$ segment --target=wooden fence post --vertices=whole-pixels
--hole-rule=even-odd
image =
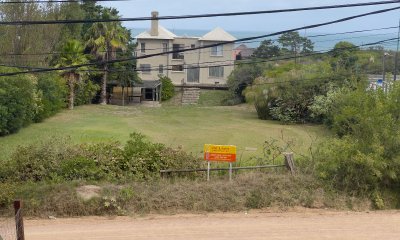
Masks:
[[[295,173],[295,168],[294,159],[294,155],[291,151],[290,153],[283,153],[285,158],[285,165],[287,168],[291,173],[293,176]]]
[[[22,201],[18,200],[17,200],[15,201],[14,201],[15,219],[16,226],[17,240],[25,240],[24,233],[24,228],[22,210]]]

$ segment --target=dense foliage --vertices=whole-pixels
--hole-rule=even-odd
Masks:
[[[18,76],[2,77],[0,79],[0,135],[4,135],[16,132],[21,128],[32,122],[41,106],[39,95],[37,89],[37,79],[32,75],[16,75]],[[8,73],[16,70],[1,68],[2,72],[7,71]]]
[[[344,42],[340,42],[335,47],[333,51],[327,57],[314,59],[312,58],[308,59],[302,64],[284,61],[271,65],[264,66],[260,69],[257,67],[252,66],[252,71],[262,72],[261,75],[252,80],[252,84],[248,86],[242,93],[245,97],[247,101],[254,104],[260,119],[267,119],[278,120],[285,123],[324,122],[324,112],[317,113],[317,109],[325,110],[321,108],[321,99],[327,96],[329,90],[344,87],[351,89],[358,88],[361,82],[366,83],[366,76],[359,74],[356,70],[357,59],[356,54],[360,50],[350,43]],[[237,77],[233,80],[236,84],[242,82]]]
[[[16,132],[23,127],[33,122],[38,122],[49,116],[53,115],[65,106],[65,96],[66,92],[65,83],[62,78],[54,74],[41,74],[37,75],[19,75],[4,77],[0,77],[0,135],[5,135]],[[1,68],[1,72],[13,72],[18,71],[17,69]]]
[[[101,90],[100,98],[102,103],[106,103],[109,77],[113,85],[127,86],[139,79],[134,71],[135,60],[110,64],[106,62],[117,58],[131,58],[136,46],[133,42],[130,31],[121,25],[121,21],[99,23],[38,25],[26,26],[0,25],[0,32],[2,36],[0,40],[0,52],[3,56],[0,61],[5,66],[31,66],[37,68],[46,68],[50,67],[65,68],[56,73],[13,77],[1,77],[2,87],[1,114],[0,135],[10,134],[33,121],[40,121],[52,115],[65,106],[65,96],[67,91],[69,109],[73,109],[74,105],[80,105],[94,102],[99,90]],[[25,4],[5,4],[0,6],[0,14],[3,21],[37,20],[45,20],[115,19],[119,17],[117,9],[107,8],[90,1],[57,3],[42,3],[33,1]],[[20,69],[16,68],[12,71],[18,72],[27,70],[22,67]],[[95,64],[91,67],[87,64],[102,61],[102,64]],[[3,106],[7,100],[9,105]],[[61,75],[66,80],[60,80]],[[12,70],[1,71],[5,73]],[[97,86],[101,85],[101,89]]]
[[[245,100],[243,96],[242,95],[243,90],[246,89],[247,86],[251,85],[256,78],[262,75],[264,66],[255,62],[251,64],[245,64],[236,66],[228,78],[227,84],[231,93],[233,97],[233,102],[235,103],[239,103],[244,101]]]
[[[388,94],[381,90],[375,91],[365,91],[365,89],[351,90],[342,90],[330,95],[330,100],[327,106],[329,110],[327,111],[328,125],[338,137],[332,139],[322,144],[317,152],[315,161],[317,166],[319,176],[328,181],[334,186],[340,189],[359,193],[365,191],[374,193],[374,198],[378,198],[377,193],[387,190],[398,192],[400,173],[400,109],[397,103],[400,99],[400,85],[395,83]]]
[[[175,88],[171,80],[171,79],[166,76],[160,76],[160,80],[162,85],[161,94],[161,100],[164,101],[171,99],[175,94]]]
[[[202,161],[182,151],[169,148],[162,144],[149,142],[143,135],[136,133],[132,133],[129,140],[123,145],[117,142],[77,145],[69,144],[70,140],[62,138],[53,138],[27,146],[21,148],[13,154],[11,158],[0,171],[0,181],[4,182],[13,181],[31,181],[35,182],[46,181],[53,181],[60,182],[74,180],[93,180],[98,181],[102,180],[113,181],[140,180],[159,178],[161,169],[175,169],[196,168],[200,166]]]
[[[56,73],[47,73],[45,74],[40,74],[36,77],[38,78],[37,85],[39,97],[41,98],[41,104],[42,106],[37,113],[34,119],[35,122],[38,122],[55,114],[66,106],[65,102],[66,98],[67,90],[65,80],[60,76]]]

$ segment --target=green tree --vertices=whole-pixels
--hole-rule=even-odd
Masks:
[[[124,92],[125,87],[131,86],[136,82],[141,82],[135,69],[136,61],[132,60],[130,61],[118,62],[111,65],[110,71],[110,75],[109,77],[111,82],[115,83],[122,87],[122,105],[125,105],[125,90]],[[123,59],[132,57],[137,44],[129,43],[125,51],[120,51],[122,50],[117,51],[117,57]],[[130,37],[130,32],[129,35]]]
[[[96,2],[97,1],[86,1],[84,0],[80,5],[81,8],[84,12],[84,19],[101,19],[103,8],[101,5],[97,5]],[[82,37],[85,37],[86,33],[87,33],[89,28],[94,24],[89,22],[88,23],[84,23],[82,29]]]
[[[88,30],[88,36],[87,46],[91,48],[91,52],[95,54],[98,59],[102,61],[103,69],[103,76],[101,88],[101,104],[107,104],[107,84],[109,68],[109,61],[115,59],[116,55],[116,50],[119,49],[126,50],[129,39],[129,33],[126,29],[122,27],[120,22],[100,22],[98,23],[94,23]],[[104,9],[102,15],[102,19],[117,19],[118,17],[117,12],[112,9]]]
[[[262,76],[264,69],[264,67],[259,63],[256,63],[252,64],[244,64],[236,66],[228,78],[228,80],[227,84],[230,92],[231,92],[232,96],[238,100],[238,102],[244,102],[244,98],[242,94],[243,90],[249,85],[251,85],[256,78]]]
[[[67,67],[69,68],[63,71],[63,75],[66,79],[68,83],[69,88],[68,107],[71,111],[74,107],[75,89],[76,82],[80,79],[81,75],[81,71],[86,69],[86,67],[80,67],[74,68],[74,66],[88,63],[89,62],[87,57],[84,53],[84,48],[80,41],[74,40],[70,40],[65,43],[62,49],[62,52],[59,59],[58,59],[56,67]]]
[[[35,54],[38,53],[46,53],[54,51],[55,47],[60,40],[61,32],[63,27],[59,24],[51,24],[47,25],[0,25],[0,54],[5,55],[1,57],[0,61],[7,64],[35,66],[48,66],[50,58],[45,54]],[[41,4],[34,1],[30,1],[19,4],[0,4],[0,15],[2,21],[21,21],[28,20],[32,21],[39,20],[46,20],[65,19],[64,13],[61,11],[60,4],[50,2],[46,4]],[[29,55],[21,55],[23,54],[31,54]]]
[[[272,40],[263,40],[258,48],[254,51],[253,56],[259,58],[269,58],[278,56],[280,53],[280,47],[276,45],[274,45]]]
[[[360,49],[353,44],[349,42],[343,41],[341,41],[335,45],[333,50],[332,50],[330,55],[332,56],[331,63],[332,66],[335,71],[345,70],[349,70],[351,71],[355,69],[357,60],[358,60],[358,58],[357,53]]]
[[[305,37],[301,37],[299,33],[297,32],[291,32],[283,34],[282,34],[280,38],[278,40],[281,45],[282,45],[283,49],[284,50],[289,52],[295,56],[296,56],[301,53],[309,53],[313,51],[314,47],[312,41]]]

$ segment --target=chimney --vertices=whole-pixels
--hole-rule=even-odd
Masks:
[[[157,11],[154,11],[150,14],[152,15],[151,25],[151,29],[150,34],[152,36],[157,36],[159,35],[158,28],[158,19],[155,18],[158,18],[159,14]]]

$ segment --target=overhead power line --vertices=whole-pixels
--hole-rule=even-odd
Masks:
[[[43,0],[38,0],[36,1],[0,1],[0,4],[22,4],[41,3],[81,3],[84,1],[80,0],[51,0],[47,1]],[[125,1],[129,1],[127,0],[85,0],[85,2],[112,2]]]
[[[149,17],[124,18],[108,19],[87,19],[83,20],[79,19],[73,20],[56,20],[36,21],[32,20],[16,21],[4,21],[0,22],[0,25],[33,25],[56,24],[70,24],[85,23],[108,22],[128,22],[139,21],[162,20],[168,20],[189,19],[200,18],[223,17],[234,16],[253,15],[266,14],[285,13],[289,12],[310,11],[329,9],[347,8],[369,6],[374,6],[391,4],[400,3],[400,0],[389,0],[387,1],[369,2],[361,3],[334,5],[313,7],[272,10],[257,11],[237,12],[224,13],[206,14],[191,15],[171,16]]]
[[[50,56],[63,54],[63,52],[38,52],[36,53],[6,53],[0,54],[0,56],[6,57],[19,56],[45,56],[50,55]],[[313,43],[328,42],[333,42],[343,40],[353,39],[366,38],[373,36],[393,35],[398,33],[397,32],[389,32],[391,33],[372,34],[368,34],[360,36],[330,39],[318,41],[314,41]],[[162,50],[165,48],[146,48],[146,51]],[[257,40],[256,41],[242,42],[239,43],[251,43],[260,42],[264,40]],[[221,51],[224,52],[232,52],[232,50],[230,49],[225,49]],[[211,51],[204,51],[201,53],[210,53],[213,51],[209,50]],[[183,49],[189,49],[192,47],[188,46]],[[197,52],[193,52],[189,54],[198,54]],[[111,51],[114,52],[122,52],[120,51]],[[135,50],[140,52],[140,49]],[[332,33],[331,35],[337,35],[333,33]],[[397,29],[399,27],[393,27]],[[167,48],[171,50],[171,47]],[[102,51],[100,52],[104,52],[106,51]],[[340,33],[336,34],[339,35]],[[311,37],[313,36],[308,36]],[[315,44],[314,47],[315,49]]]
[[[327,22],[300,27],[268,34],[251,37],[243,38],[231,41],[223,42],[187,49],[183,49],[172,51],[167,51],[162,53],[158,53],[150,54],[133,58],[134,59],[144,59],[162,55],[169,54],[185,52],[214,47],[229,44],[259,39],[280,35],[291,32],[307,29],[311,29],[323,26],[344,22],[363,17],[373,15],[379,14],[400,9],[400,7],[391,8],[380,10],[352,16],[331,21]],[[117,62],[133,60],[132,59],[127,59],[115,60],[109,61],[110,63]]]
[[[374,31],[386,30],[393,29],[398,29],[398,26],[394,26],[392,27],[377,28],[371,29],[358,30],[352,31],[342,32],[332,33],[322,34],[310,35],[306,37],[308,38],[314,38],[330,36],[341,35],[357,33],[369,32]],[[262,40],[254,40],[256,41],[251,41],[241,42],[244,43],[254,43],[264,41]],[[368,35],[362,35],[365,36],[370,36]],[[275,41],[277,40],[273,40],[271,41]]]
[[[263,63],[268,62],[274,62],[286,60],[291,60],[306,57],[317,56],[321,55],[328,54],[334,51],[341,51],[355,49],[362,47],[378,45],[397,41],[397,38],[391,38],[375,42],[357,45],[349,47],[336,48],[330,49],[326,51],[321,51],[309,53],[297,56],[289,55],[283,55],[272,58],[255,58],[237,61],[233,63],[223,63],[226,62],[233,61],[235,60],[218,61],[198,63],[201,64],[209,64],[211,65],[199,66],[191,66],[183,67],[183,69],[190,69],[205,68],[223,66],[231,66],[245,64]],[[150,69],[153,70],[159,70],[158,66]],[[173,70],[168,68],[163,69],[166,70]],[[214,64],[216,63],[222,63],[220,64]],[[173,66],[172,64],[167,66]],[[286,56],[288,57],[281,57]],[[142,70],[137,70],[140,71]]]
[[[93,66],[101,64],[105,64],[130,61],[140,59],[144,59],[162,55],[169,54],[185,52],[208,48],[245,41],[258,39],[268,37],[305,29],[309,29],[334,24],[351,20],[367,16],[379,14],[400,9],[400,7],[391,8],[380,10],[352,16],[332,21],[300,27],[282,31],[277,32],[269,34],[252,37],[244,38],[231,41],[201,46],[189,49],[185,49],[172,51],[168,51],[161,53],[150,54],[148,55],[130,58],[121,59],[106,61],[99,63],[91,63],[76,65],[68,67],[56,68],[45,69],[41,69],[23,72],[11,73],[0,74],[0,76],[8,76],[27,73],[44,72],[72,69],[88,66]]]
[[[225,63],[229,61],[222,61],[204,62],[198,64],[207,64],[209,65],[187,66],[182,69],[199,69],[213,67],[220,67],[251,64],[271,62],[290,60],[297,58],[309,57],[322,55],[331,53],[333,51],[343,51],[352,49],[356,49],[361,47],[372,46],[386,43],[394,41],[397,41],[397,38],[388,39],[376,42],[368,43],[355,46],[331,49],[327,51],[321,52],[323,51],[317,52],[309,53],[297,56],[293,56],[293,55],[285,57],[280,56],[273,58],[257,58],[239,61],[236,61],[232,63]],[[10,76],[22,74],[33,73],[38,73],[45,72],[67,70],[71,67],[50,68],[22,66],[9,65],[1,64],[0,66],[19,68],[30,69],[30,71],[17,72],[11,73],[0,74],[0,76]],[[93,70],[80,70],[83,72],[100,72],[104,71],[102,70],[91,69]],[[169,65],[163,68],[163,70],[174,70],[168,67],[172,67],[174,65]],[[119,70],[110,70],[107,72],[122,72]],[[150,68],[150,70],[157,70],[160,68],[155,66],[154,68]],[[139,72],[144,71],[139,69],[135,69],[134,71]]]
[[[238,62],[236,63],[248,62],[255,63],[252,61],[257,60],[263,59],[265,58],[253,57],[249,59],[239,60],[230,59],[232,60],[211,61],[207,62],[202,62],[186,64],[186,65],[190,65],[193,67],[184,67],[184,69],[188,69],[197,68],[196,65],[209,64],[225,64],[229,62]],[[272,62],[277,61],[294,59],[292,52],[291,53],[283,54],[269,58],[268,57],[268,62]],[[19,65],[0,64],[0,66],[15,68],[30,69],[30,70],[41,69],[48,69],[48,67],[23,66]],[[382,46],[395,44],[398,41],[394,38],[392,39],[388,39],[377,42],[371,43],[374,45],[382,45]],[[313,54],[324,53],[328,53],[333,49],[329,48],[324,50],[314,51]],[[181,64],[171,64],[169,65],[163,65],[163,70],[169,70],[169,66],[170,67]],[[82,70],[80,71],[102,72],[105,70],[99,69],[100,70],[93,69],[91,70]],[[158,70],[160,69],[159,65],[147,69],[150,70]],[[290,57],[290,59],[282,59],[282,57]],[[109,72],[115,72],[111,67]],[[363,45],[359,45],[355,48],[365,46]],[[343,49],[339,48],[338,50],[345,50],[349,48]],[[218,65],[207,65],[210,66],[220,66]],[[134,71],[141,71],[139,68]],[[372,45],[367,43],[367,47]],[[303,56],[297,56],[297,58],[301,57]],[[120,71],[125,71],[124,69]],[[354,47],[349,47],[352,48]]]

